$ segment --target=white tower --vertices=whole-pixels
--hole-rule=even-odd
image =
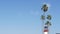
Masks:
[[[46,17],[45,13],[47,12],[48,8],[47,4],[44,4],[41,9],[43,10],[43,15],[41,15],[42,23],[43,23],[42,28],[43,26],[42,34],[49,34],[49,27],[51,24],[50,19],[51,21],[51,15],[47,15]]]

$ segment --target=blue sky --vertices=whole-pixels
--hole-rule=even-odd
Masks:
[[[60,32],[60,26],[59,28],[60,24],[59,21],[60,23],[60,0],[0,0],[0,34],[42,34],[42,21],[40,19],[41,14],[42,16],[42,12],[41,7],[43,3],[46,3],[51,5],[47,13],[52,15],[52,21],[51,19],[52,25],[51,27],[50,25],[50,34],[56,34],[56,32]]]

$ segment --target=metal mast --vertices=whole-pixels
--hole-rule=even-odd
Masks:
[[[50,23],[51,17],[51,15],[46,15],[47,10],[48,12],[48,8],[47,4],[44,4],[41,9],[42,11],[43,9],[43,15],[41,15],[42,23],[43,31],[42,29],[42,34],[49,34],[49,26],[51,26],[51,21]]]

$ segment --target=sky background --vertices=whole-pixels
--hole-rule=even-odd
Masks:
[[[41,8],[44,2],[45,3],[50,4],[49,10],[48,10],[47,14],[51,14],[52,16],[52,21],[51,19],[52,26],[50,26],[50,34],[55,34],[59,32],[60,32],[60,0],[0,0],[0,34],[42,34],[42,21],[40,20],[41,16],[43,13],[42,14],[43,10],[42,12]]]

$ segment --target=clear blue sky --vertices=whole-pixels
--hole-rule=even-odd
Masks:
[[[49,10],[48,9],[48,14],[49,12],[52,16],[52,18],[51,23],[52,21],[52,26],[50,26],[50,34],[55,34],[56,32],[60,32],[60,0],[0,0],[0,34],[42,34],[42,29],[41,31],[42,27],[42,21],[41,23],[40,17],[42,14],[42,10],[40,9],[43,3],[45,2],[50,4],[51,6]]]

